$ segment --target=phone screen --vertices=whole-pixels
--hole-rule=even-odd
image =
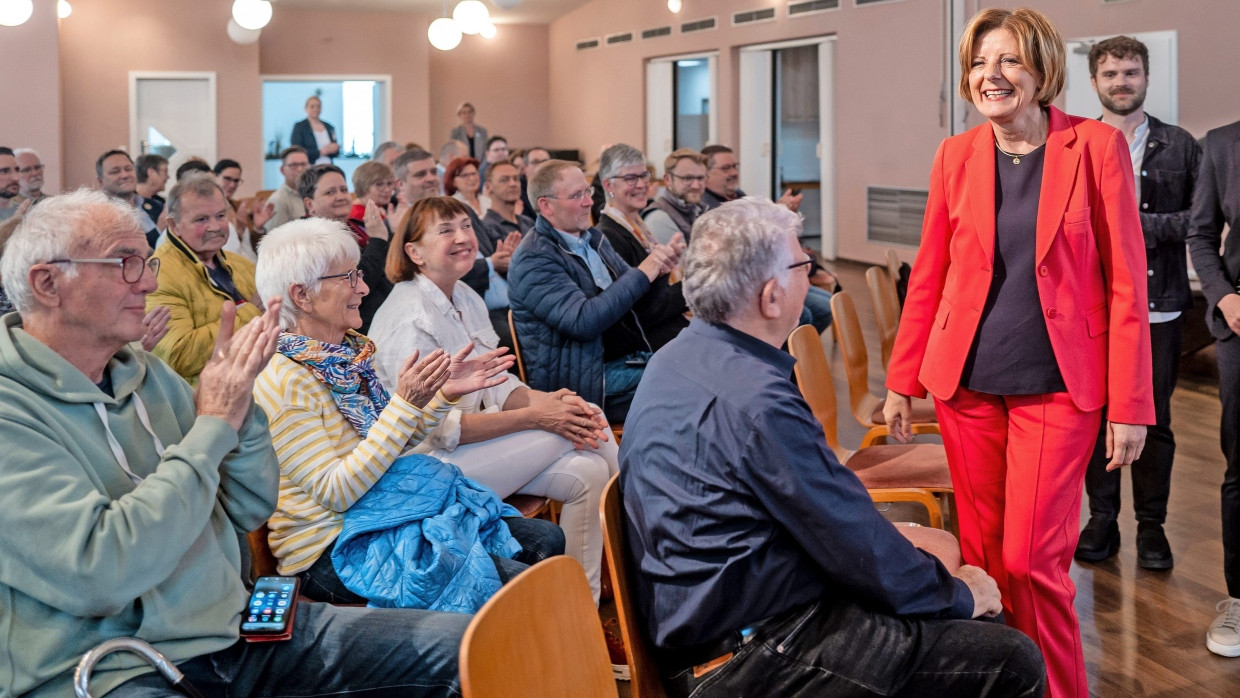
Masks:
[[[278,635],[286,632],[292,620],[292,613],[296,598],[299,580],[295,577],[264,576],[258,579],[251,594],[248,607],[244,613],[241,631],[245,634],[271,634]]]

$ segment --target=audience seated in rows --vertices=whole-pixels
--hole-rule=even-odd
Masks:
[[[144,297],[157,287],[156,269],[136,208],[94,190],[49,197],[27,215],[4,251],[0,274],[20,313],[6,314],[0,334],[0,434],[8,453],[0,463],[0,557],[4,562],[0,585],[9,627],[0,644],[6,663],[6,691],[35,697],[72,695],[73,669],[84,652],[113,637],[136,636],[151,642],[202,691],[240,695],[380,691],[398,684],[421,696],[459,696],[457,654],[469,617],[463,614],[305,604],[298,612],[290,641],[246,644],[238,639],[248,595],[241,577],[248,555],[240,541],[269,517],[276,505],[279,473],[264,413],[253,406],[251,382],[275,351],[280,299],[269,304],[265,315],[233,333],[233,304],[226,302],[217,341],[197,392],[161,361],[153,359],[134,344],[143,336]],[[131,659],[97,664],[90,687],[93,695],[127,696],[165,694],[170,689],[150,665]]]
[[[539,166],[551,159],[549,151],[542,147],[534,147],[526,150],[524,166],[521,170],[521,191],[522,213],[532,219],[536,218],[538,214],[538,208],[533,206],[528,197],[528,183]]]
[[[280,153],[281,165],[279,169],[284,179],[278,189],[272,193],[268,200],[273,209],[272,217],[266,222],[265,230],[270,231],[289,221],[300,219],[306,215],[305,205],[299,192],[298,185],[301,176],[308,168],[310,163],[305,149],[298,146],[290,146]]]
[[[596,602],[599,594],[602,539],[597,510],[603,488],[617,466],[615,440],[599,410],[569,390],[545,392],[530,389],[511,373],[504,383],[464,397],[437,424],[419,450],[457,465],[465,475],[504,497],[517,493],[544,496],[563,502],[560,519],[569,552],[586,570]],[[441,351],[452,353],[473,345],[472,357],[484,356],[499,346],[483,299],[461,280],[474,264],[477,243],[465,205],[449,197],[430,197],[417,203],[398,230],[389,251],[387,274],[395,286],[372,323],[370,334],[377,347],[376,369],[382,383],[392,385],[402,373],[406,353],[413,349],[425,356]]]
[[[163,230],[167,227],[160,222],[166,202],[163,193],[170,179],[169,162],[167,158],[156,153],[147,153],[141,155],[134,161],[137,179],[136,191],[144,200],[144,208],[156,223],[159,230]]]
[[[696,316],[688,329],[653,357],[636,395],[621,450],[620,484],[625,504],[627,553],[636,568],[635,597],[670,696],[791,695],[967,695],[1042,696],[1045,670],[1038,649],[1027,636],[1000,623],[967,620],[1001,613],[999,586],[978,567],[963,566],[953,575],[934,557],[913,547],[877,510],[857,476],[841,465],[824,441],[822,428],[790,379],[794,360],[779,348],[797,324],[808,282],[808,259],[799,246],[800,217],[764,200],[740,199],[699,217],[685,258],[685,294]]]
[[[252,261],[257,261],[256,248],[264,226],[274,213],[274,206],[267,202],[257,206],[252,206],[249,201],[238,200],[235,195],[243,182],[241,165],[235,160],[226,157],[217,162],[212,170],[225,194],[229,204],[229,242],[224,249],[231,252],[238,252]]]
[[[451,196],[468,205],[478,217],[483,216],[490,205],[489,197],[480,193],[480,180],[479,161],[473,158],[455,158],[446,166],[443,177],[443,190],[446,195]]]
[[[21,182],[18,163],[13,150],[7,147],[0,147],[0,222],[15,216],[22,201],[20,194]]]
[[[530,386],[548,392],[568,387],[587,401],[602,405],[609,422],[623,422],[647,357],[656,347],[651,346],[634,310],[641,300],[656,305],[666,300],[660,295],[647,297],[652,285],[677,267],[682,247],[655,244],[640,265],[631,268],[590,222],[591,188],[580,167],[565,161],[549,161],[538,168],[528,189],[540,212],[535,226],[514,254],[508,277],[510,299]],[[608,345],[603,337],[610,330],[625,339]],[[655,317],[666,317],[665,313],[653,312]]]
[[[44,179],[44,166],[37,152],[29,148],[20,148],[13,151],[18,165],[18,172],[20,176],[20,196],[24,199],[36,203],[48,195],[43,191]]]
[[[170,311],[168,335],[155,347],[154,352],[192,385],[198,385],[199,375],[210,358],[215,344],[224,302],[235,304],[235,322],[239,327],[262,315],[263,305],[256,292],[254,264],[243,256],[223,249],[228,237],[230,208],[223,190],[210,173],[192,173],[176,183],[169,194],[167,203],[168,229],[154,255],[162,263],[158,287],[145,296],[147,311],[165,305]]]
[[[95,169],[99,186],[106,194],[133,206],[139,215],[140,223],[151,247],[155,247],[161,229],[157,224],[160,216],[154,205],[147,205],[149,202],[136,191],[136,170],[132,158],[123,150],[116,149],[107,151],[96,160]]]
[[[664,186],[650,207],[645,210],[644,219],[655,239],[666,244],[676,232],[681,233],[687,243],[690,239],[692,226],[697,217],[707,209],[701,202],[705,189],[707,160],[705,156],[689,148],[683,148],[673,151],[664,161]]]
[[[443,351],[416,351],[402,357],[390,383],[396,390],[390,396],[374,369],[375,344],[355,330],[360,324],[360,300],[367,292],[357,244],[340,221],[312,218],[285,224],[270,234],[259,257],[258,278],[263,293],[282,298],[277,352],[255,382],[255,400],[269,415],[271,436],[280,465],[280,497],[269,523],[269,542],[282,574],[300,576],[305,594],[322,601],[424,607],[472,612],[501,582],[525,568],[508,557],[532,563],[563,550],[563,540],[550,522],[521,519],[514,509],[503,507],[494,493],[467,480],[456,467],[424,455],[404,454],[424,441],[463,397],[504,382],[513,359],[493,350],[467,357],[468,345],[452,356]],[[402,554],[386,561],[381,574],[366,551],[365,536],[390,527],[397,520],[405,530],[396,535]],[[508,527],[497,523],[502,512],[515,530],[531,532],[533,544],[510,545]],[[353,516],[361,516],[361,533],[349,527]],[[412,581],[417,593],[399,587]],[[379,496],[365,497],[373,488]]]

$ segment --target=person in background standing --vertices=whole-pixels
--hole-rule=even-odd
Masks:
[[[322,102],[318,96],[310,96],[305,104],[306,119],[298,122],[294,125],[290,144],[304,148],[311,164],[331,164],[334,158],[339,152],[339,146],[336,140],[335,129],[331,124],[321,120]]]

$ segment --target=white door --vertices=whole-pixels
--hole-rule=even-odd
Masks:
[[[646,133],[645,154],[648,160],[660,166],[666,156],[678,147],[690,147],[697,149],[718,142],[717,117],[717,55],[712,53],[665,57],[648,60],[646,67]],[[685,81],[687,73],[692,73],[692,84]]]
[[[135,157],[148,153],[157,153],[169,158],[171,172],[191,157],[200,157],[213,165],[216,161],[216,79],[214,73],[152,73],[130,72],[130,153]]]
[[[647,63],[646,138],[645,153],[649,161],[656,162],[673,150],[674,126],[673,62],[662,60],[652,60]]]
[[[1146,112],[1167,123],[1174,124],[1178,123],[1178,98],[1177,31],[1172,30],[1130,34],[1145,44],[1149,52],[1149,86],[1144,107]],[[1066,41],[1068,59],[1065,86],[1065,111],[1070,114],[1093,118],[1102,114],[1098,97],[1091,84],[1088,63],[1088,53],[1092,45],[1113,35],[1071,39]]]
[[[772,198],[772,145],[773,133],[772,104],[773,98],[772,69],[773,51],[769,49],[761,50],[745,50],[740,51],[739,143],[735,147],[740,167],[740,187],[746,194]]]

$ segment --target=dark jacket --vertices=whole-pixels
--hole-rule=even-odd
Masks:
[[[477,240],[479,251],[483,257],[477,259],[469,272],[461,279],[480,296],[485,297],[490,285],[490,268],[487,258],[494,254],[496,247],[497,233],[476,214],[471,206],[465,205]]]
[[[676,337],[689,323],[684,314],[687,310],[687,304],[683,296],[683,286],[679,283],[669,284],[668,275],[656,279],[650,289],[634,307],[634,314],[623,319],[606,332],[604,339],[606,361],[623,357],[637,351],[656,351]],[[631,267],[637,267],[649,254],[637,238],[622,225],[604,212],[597,227],[620,256]]]
[[[604,392],[604,332],[628,313],[652,285],[644,273],[627,265],[596,228],[584,233],[611,272],[614,282],[603,292],[597,288],[585,263],[572,254],[547,220],[539,216],[533,230],[525,237],[515,253],[509,269],[509,297],[530,388],[542,390],[572,389],[588,401],[602,405]]]
[[[1216,306],[1225,295],[1237,292],[1237,281],[1240,277],[1240,236],[1229,234],[1221,255],[1219,251],[1224,222],[1234,230],[1240,229],[1240,121],[1207,132],[1204,142],[1204,154],[1189,220],[1188,246],[1208,304],[1206,319],[1212,333],[1219,340],[1234,335]]]
[[[308,119],[304,119],[294,125],[291,137],[291,145],[300,146],[306,150],[310,165],[314,165],[321,155],[310,124]],[[331,142],[337,142],[334,127],[325,121],[321,121],[328,133]]]
[[[1193,193],[1201,158],[1201,149],[1191,134],[1182,128],[1164,123],[1148,114],[1149,136],[1142,165],[1139,196],[1140,218],[1144,235],[1147,259],[1149,308],[1153,311],[1168,312],[1192,309],[1192,296],[1188,281],[1185,245]]]
[[[375,315],[392,290],[393,285],[386,276],[385,269],[390,240],[371,237],[362,249],[359,265],[370,292],[361,301],[359,312],[362,319],[362,326],[358,329],[362,334],[366,334]]]

